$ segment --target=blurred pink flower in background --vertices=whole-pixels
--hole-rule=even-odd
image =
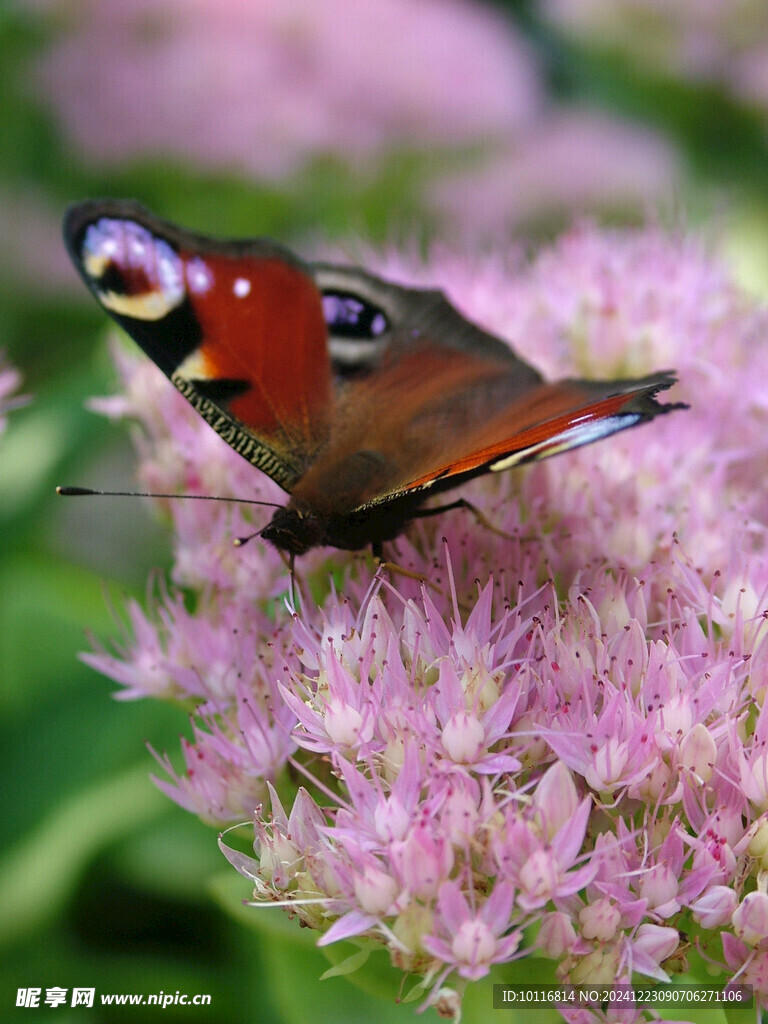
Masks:
[[[269,177],[291,173],[312,157],[334,153],[355,161],[391,148],[464,145],[515,131],[532,118],[542,97],[534,56],[503,17],[473,0],[272,0],[222,0],[213,7],[207,0],[93,0],[62,12],[65,30],[39,65],[40,84],[66,129],[93,160],[121,163],[145,155],[181,156],[201,164]]]
[[[7,414],[15,408],[26,403],[27,399],[22,396],[14,396],[21,382],[21,374],[8,363],[2,351],[0,351],[0,434],[4,431],[7,425]]]
[[[581,226],[523,267],[493,254],[478,262],[438,253],[421,270],[392,255],[377,269],[403,281],[440,283],[464,312],[504,337],[549,375],[637,375],[675,365],[691,409],[553,460],[466,487],[465,493],[510,539],[489,531],[460,511],[421,521],[389,547],[393,561],[428,575],[430,587],[402,577],[376,578],[366,557],[321,550],[300,561],[298,590],[321,596],[282,603],[287,571],[279,554],[258,541],[233,552],[231,538],[264,523],[259,509],[166,502],[176,541],[174,586],[145,611],[134,605],[120,649],[87,654],[88,663],[126,687],[125,695],[192,700],[198,708],[191,740],[183,741],[183,771],[162,755],[163,791],[206,820],[227,823],[251,816],[256,840],[252,857],[224,848],[261,903],[284,903],[327,944],[344,938],[375,940],[413,980],[412,997],[457,1010],[461,985],[537,949],[561,981],[629,982],[635,974],[663,981],[685,961],[688,937],[695,936],[729,976],[743,968],[768,1002],[762,962],[768,948],[754,894],[768,843],[768,803],[764,765],[768,715],[759,711],[768,683],[768,362],[763,358],[768,312],[739,290],[697,242],[652,230],[608,233]],[[162,489],[275,499],[280,493],[208,430],[149,362],[120,357],[127,395],[101,401],[104,410],[139,420],[143,480]],[[562,1009],[566,1020],[604,1019],[595,1014]],[[625,1011],[625,1021],[646,1019],[641,1009]]]
[[[761,0],[740,0],[736,3],[724,3],[719,0],[543,0],[542,8],[553,23],[580,41],[591,45],[619,51],[634,65],[645,72],[670,74],[693,82],[717,84],[745,103],[768,108],[768,6]]]
[[[534,52],[503,14],[473,0],[273,0],[221,0],[214,12],[205,0],[105,0],[63,10],[58,34],[36,68],[37,90],[86,157],[98,163],[126,164],[145,157],[179,157],[201,165],[275,180],[294,173],[318,156],[332,155],[369,169],[390,152],[414,151],[426,159],[410,186],[423,194],[424,207],[449,229],[473,236],[584,210],[636,211],[674,196],[681,169],[670,145],[650,130],[607,115],[558,107],[549,97]]]
[[[535,125],[466,170],[443,175],[433,183],[427,202],[446,220],[457,225],[466,237],[495,235],[503,237],[510,229],[554,217],[566,219],[585,210],[620,211],[672,205],[681,169],[672,149],[657,133],[593,110],[554,108],[541,116]]]

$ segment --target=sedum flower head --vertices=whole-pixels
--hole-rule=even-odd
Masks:
[[[85,158],[106,166],[168,157],[226,173],[246,174],[285,187],[286,179],[333,160],[337,168],[362,172],[361,186],[369,187],[372,172],[386,175],[409,152],[407,183],[420,209],[454,235],[507,238],[511,225],[548,225],[584,210],[638,215],[680,188],[681,163],[672,146],[657,133],[592,108],[566,106],[549,96],[542,63],[512,20],[477,0],[298,0],[221,0],[213,18],[208,0],[86,0],[78,6],[57,0],[28,5],[52,9],[56,32],[32,72],[32,86]]]
[[[520,126],[536,113],[542,88],[532,54],[520,36],[501,17],[472,0],[356,0],[326,0],[321,5],[308,0],[224,0],[213,18],[208,0],[171,0],[160,7],[151,0],[90,0],[79,15],[58,2],[64,30],[37,68],[38,86],[68,132],[90,156],[110,164],[143,155],[180,156],[206,166],[280,180],[316,157],[336,153],[347,160],[364,160],[403,145],[459,146],[476,144]]]
[[[254,903],[286,906],[327,945],[342,939],[383,946],[425,1001],[458,1015],[461,986],[532,954],[550,961],[554,980],[596,983],[668,978],[690,965],[753,983],[768,1004],[768,930],[765,904],[768,821],[767,716],[762,708],[768,677],[768,479],[765,442],[768,314],[733,286],[727,274],[696,242],[658,232],[602,233],[584,225],[525,266],[511,267],[497,256],[471,268],[447,254],[418,271],[390,257],[381,270],[416,282],[441,281],[459,306],[552,375],[637,375],[676,365],[690,410],[556,459],[467,487],[469,496],[505,538],[458,511],[420,522],[390,546],[391,559],[429,581],[376,571],[366,556],[319,550],[302,560],[293,597],[280,556],[257,541],[233,553],[230,539],[258,527],[263,510],[212,503],[166,503],[176,546],[174,579],[149,608],[129,607],[127,633],[116,650],[96,650],[88,662],[123,685],[125,695],[171,698],[198,708],[182,762],[160,755],[164,792],[208,821],[253,823],[253,856],[222,848],[254,887]],[[161,489],[276,499],[276,490],[207,429],[147,363],[120,356],[126,392],[101,408],[139,420],[143,481]],[[590,1012],[562,1009],[566,1020],[596,1019]]]

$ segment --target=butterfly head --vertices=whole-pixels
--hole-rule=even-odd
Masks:
[[[327,523],[323,517],[315,513],[304,511],[289,505],[277,509],[268,525],[260,531],[260,536],[278,549],[292,556],[302,555],[314,547],[327,543]]]

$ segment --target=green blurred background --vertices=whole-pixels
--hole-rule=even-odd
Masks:
[[[131,487],[134,462],[126,431],[85,409],[86,399],[114,388],[105,319],[69,268],[60,241],[60,218],[67,203],[89,196],[136,197],[162,216],[209,233],[271,236],[296,247],[403,245],[426,253],[433,241],[470,250],[541,243],[580,215],[615,225],[653,220],[702,231],[720,248],[749,289],[768,285],[768,84],[768,26],[762,0],[730,5],[730,14],[704,16],[692,0],[666,16],[653,4],[618,2],[609,19],[599,3],[500,2],[494,5],[466,0],[311,0],[245,4],[237,0],[97,0],[82,2],[5,2],[0,8],[0,304],[0,349],[22,373],[27,406],[12,412],[0,442],[0,748],[3,753],[3,850],[0,862],[1,1017],[11,1013],[19,986],[95,986],[98,991],[212,993],[212,1007],[164,1010],[168,1020],[321,1021],[410,1019],[414,1010],[362,999],[343,979],[313,983],[328,963],[279,912],[238,910],[249,890],[216,850],[216,832],[167,801],[148,780],[154,764],[144,745],[175,754],[188,723],[180,710],[157,702],[115,702],[112,685],[77,661],[90,632],[105,639],[117,633],[109,605],[145,595],[150,572],[169,568],[168,539],[142,503],[64,502],[53,495],[56,483]],[[135,1010],[59,1008],[17,1011],[60,1021],[131,1019]]]

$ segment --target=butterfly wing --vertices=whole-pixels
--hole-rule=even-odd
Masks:
[[[442,461],[432,458],[414,462],[410,467],[408,481],[362,503],[355,512],[382,506],[424,492],[443,492],[483,473],[498,472],[529,462],[537,461],[589,444],[618,432],[641,424],[674,410],[688,408],[684,403],[659,403],[656,398],[657,393],[673,386],[677,379],[672,372],[661,372],[641,379],[606,381],[566,380],[538,385],[521,398],[514,399],[455,443],[452,454]]]
[[[438,338],[441,351],[494,360],[514,378],[521,393],[540,382],[539,374],[516,356],[506,344],[467,321],[437,290],[403,288],[357,269],[321,263],[308,264],[271,240],[218,240],[186,231],[158,218],[133,201],[94,200],[77,204],[68,211],[64,225],[64,239],[77,270],[100,304],[146,352],[210,425],[240,454],[290,492],[328,443],[332,420],[338,422],[339,395],[346,393],[346,381],[378,377],[384,362],[390,367],[405,356],[398,378],[406,388],[423,379],[424,366],[419,366],[420,342],[425,336]]]
[[[390,365],[397,359],[410,357],[412,363],[418,363],[428,338],[430,348],[493,361],[513,375],[521,391],[540,383],[542,378],[536,370],[517,356],[508,344],[469,321],[448,301],[441,290],[410,288],[384,280],[357,268],[315,262],[311,267],[317,285],[321,292],[328,333],[329,353],[336,376],[359,379],[377,372],[385,361]],[[423,375],[416,364],[413,375],[424,384]]]
[[[278,543],[295,552],[326,541],[344,548],[395,535],[426,494],[448,489],[469,478],[586,444],[681,406],[658,404],[654,395],[671,386],[675,378],[667,372],[638,380],[607,382],[563,381],[549,384],[502,341],[466,320],[438,290],[404,288],[356,269],[321,263],[307,264],[277,244],[264,239],[227,241],[197,235],[158,219],[133,202],[91,201],[72,207],[65,220],[65,241],[78,271],[101,305],[134,338],[199,412],[233,448],[292,494],[291,531],[301,531],[304,513],[331,525],[311,537]],[[370,537],[366,535],[366,516],[379,520]],[[346,536],[354,519],[355,537]]]
[[[322,300],[309,267],[287,250],[266,239],[235,242],[211,239],[188,232],[156,218],[134,202],[90,200],[69,209],[64,224],[65,242],[78,271],[103,308],[125,329],[201,414],[234,449],[289,491],[323,443],[333,384]]]
[[[298,486],[295,496],[298,504],[336,516],[397,504],[414,505],[413,497],[446,490],[482,473],[498,471],[584,445],[683,406],[659,403],[654,396],[674,385],[675,376],[667,371],[639,379],[607,381],[565,380],[548,384],[504,342],[466,320],[439,291],[402,288],[355,269],[319,264],[312,267],[322,293],[329,332],[329,348],[335,369],[349,381],[337,401],[328,445]]]

